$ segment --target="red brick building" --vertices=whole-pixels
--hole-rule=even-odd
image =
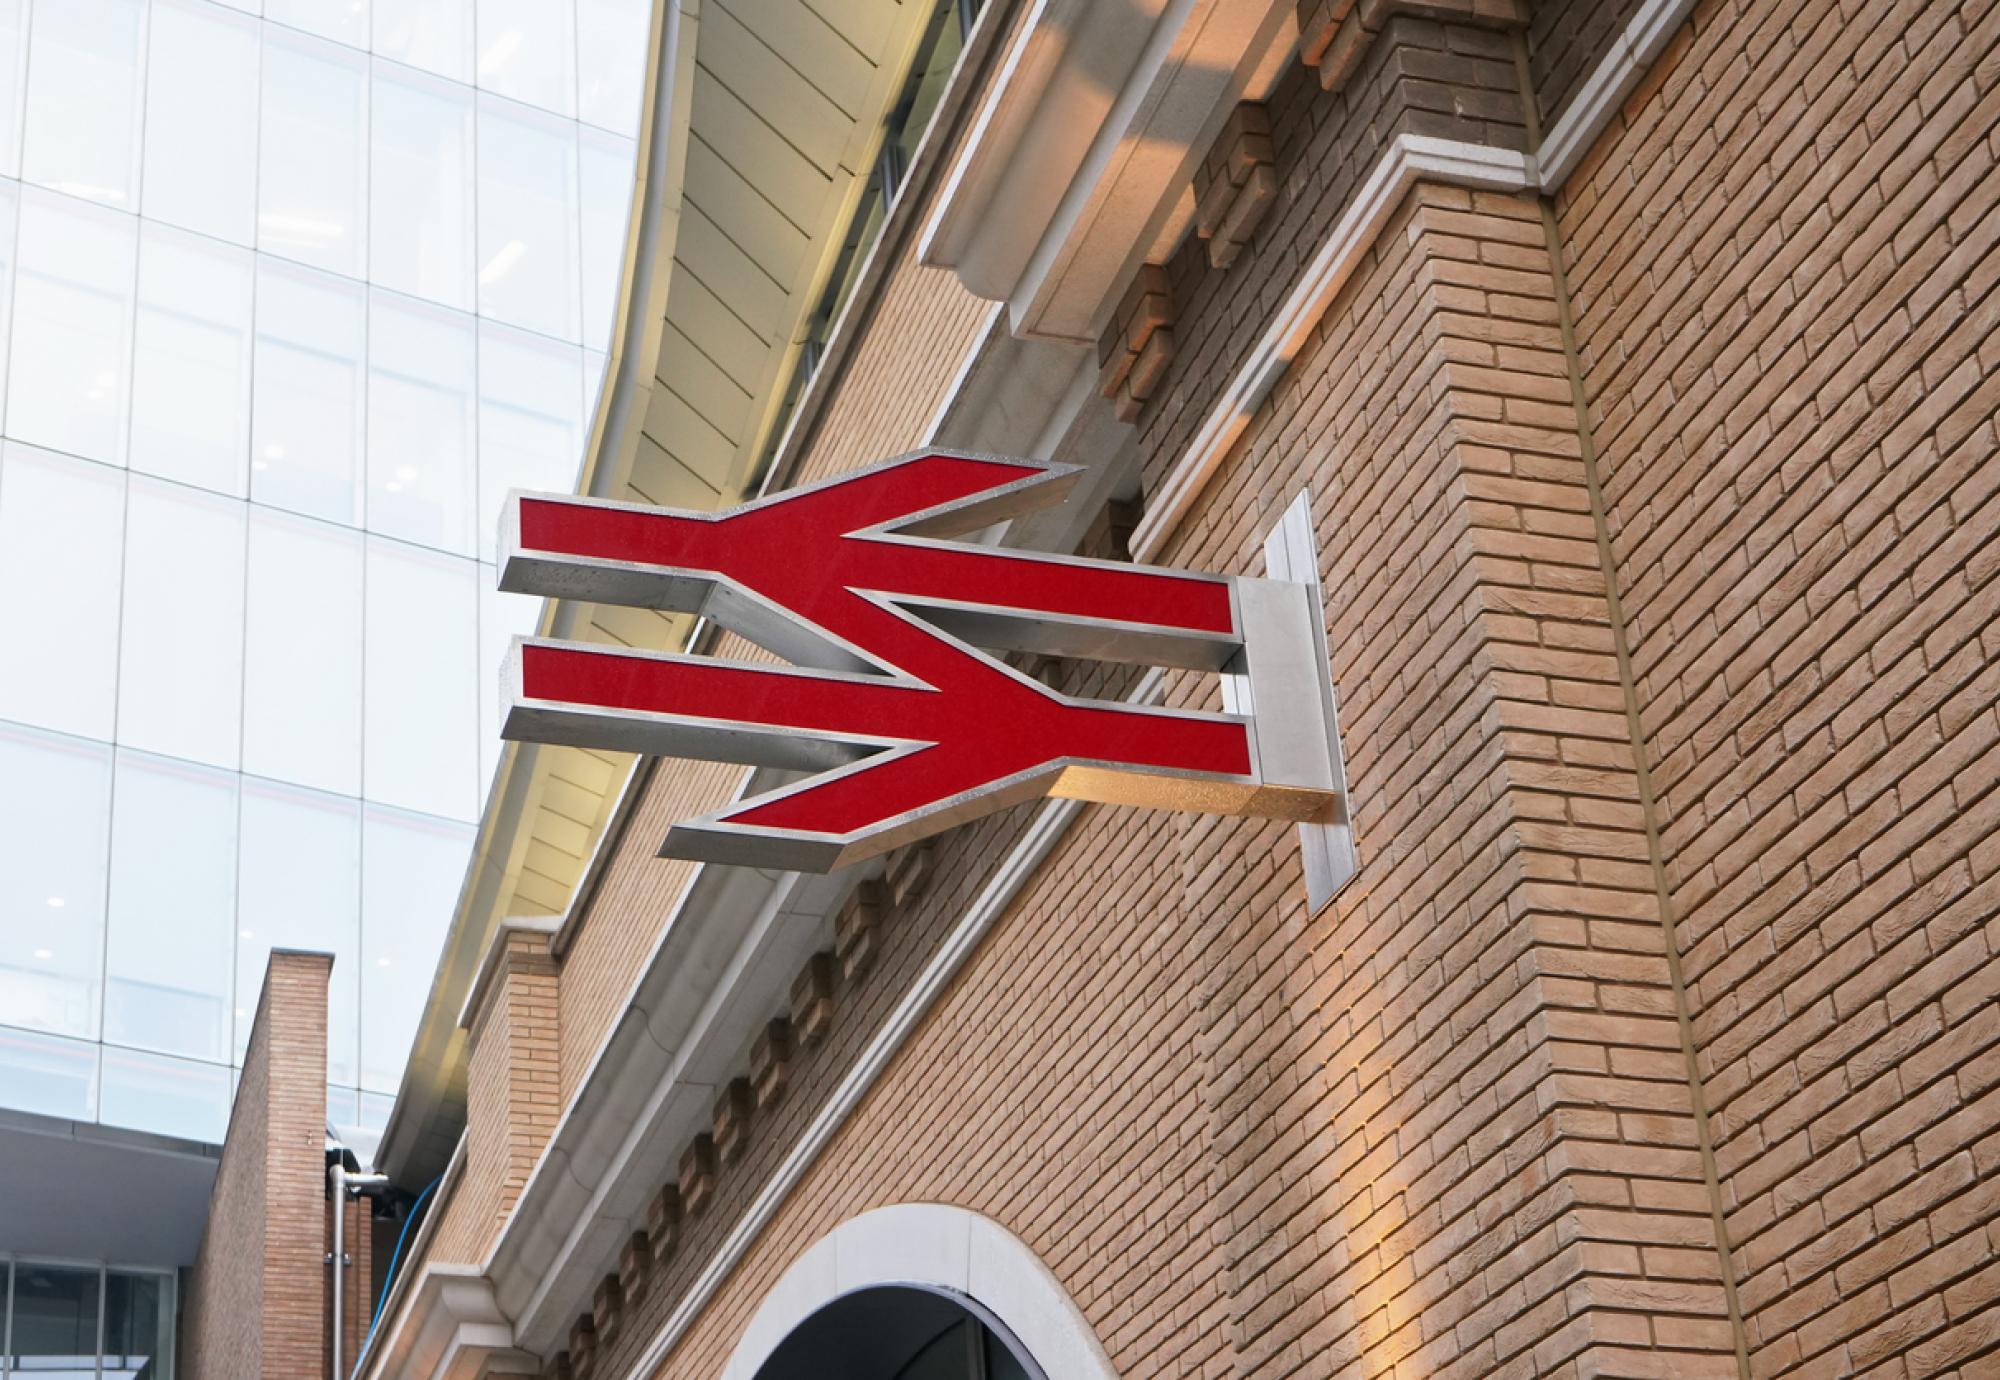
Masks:
[[[1310,904],[1296,829],[1280,823],[1049,800],[824,878],[660,859],[666,828],[764,783],[744,768],[511,747],[379,1166],[410,1196],[434,1185],[357,1373],[369,1377],[1155,1376],[1989,1374],[2000,1365],[2000,441],[2000,5],[1940,0],[1315,0],[780,7],[716,3],[662,9],[621,340],[585,470],[586,493],[716,507],[928,446],[1033,455],[1085,466],[1077,499],[1006,532],[1019,546],[1261,575],[1269,533],[1307,495],[1360,867],[1330,903]],[[559,636],[759,655],[679,615],[556,605],[543,624]],[[802,239],[785,275],[753,276],[760,207],[782,207]],[[1056,660],[1036,673],[1108,697],[1131,682]],[[1166,703],[1215,708],[1215,677],[1170,672]]]

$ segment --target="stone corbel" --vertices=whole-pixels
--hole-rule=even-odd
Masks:
[[[1234,263],[1275,201],[1278,184],[1267,109],[1262,103],[1246,101],[1236,105],[1211,150],[1195,171],[1196,233],[1204,241],[1211,267],[1225,270]]]
[[[1142,264],[1099,340],[1100,393],[1115,404],[1120,421],[1133,422],[1160,384],[1173,357],[1173,300],[1167,272],[1160,264]]]

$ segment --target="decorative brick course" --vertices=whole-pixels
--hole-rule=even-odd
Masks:
[[[1323,90],[1340,91],[1360,66],[1369,46],[1394,17],[1443,20],[1497,28],[1519,28],[1529,23],[1528,0],[1297,0],[1301,61],[1316,70]]]

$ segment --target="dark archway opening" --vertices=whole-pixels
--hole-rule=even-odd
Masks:
[[[863,1289],[834,1300],[801,1323],[757,1370],[755,1380],[1045,1380],[1039,1369],[997,1322],[970,1300],[955,1294],[914,1286],[883,1286]]]

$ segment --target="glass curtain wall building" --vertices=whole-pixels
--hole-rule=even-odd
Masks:
[[[509,487],[572,487],[602,370],[627,219],[651,4],[629,0],[0,0],[0,865],[0,1107],[218,1142],[272,945],[334,952],[328,1060],[335,1122],[378,1124],[397,1084],[497,756],[494,672],[507,639],[534,619],[534,605],[493,592],[494,516]]]

